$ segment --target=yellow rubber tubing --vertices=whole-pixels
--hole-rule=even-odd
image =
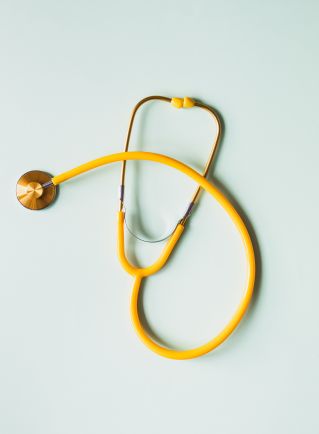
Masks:
[[[183,232],[184,228],[183,224],[178,224],[172,235],[170,237],[163,250],[161,255],[155,263],[148,267],[144,268],[138,268],[134,266],[128,261],[125,253],[124,232],[124,212],[119,210],[118,217],[118,256],[122,266],[130,275],[144,277],[152,275],[156,273],[164,266]]]
[[[141,322],[138,309],[138,305],[141,283],[144,276],[142,272],[138,272],[134,269],[128,269],[129,264],[124,258],[120,256],[120,260],[125,270],[135,275],[135,280],[131,300],[131,316],[134,327],[138,335],[144,344],[151,350],[161,356],[178,360],[195,358],[203,355],[211,351],[221,344],[232,332],[236,328],[246,311],[252,297],[255,278],[255,257],[252,242],[247,229],[243,221],[233,206],[217,187],[212,184],[201,175],[191,168],[179,161],[163,155],[147,152],[123,152],[105,156],[86,163],[52,178],[52,182],[57,185],[69,179],[95,168],[108,164],[125,160],[141,160],[157,162],[174,168],[178,170],[191,178],[218,201],[230,217],[241,235],[242,241],[244,245],[248,266],[245,292],[234,314],[229,322],[219,334],[205,344],[195,348],[181,351],[167,348],[160,345],[153,341],[146,332]],[[167,259],[164,254],[163,260],[164,264]]]

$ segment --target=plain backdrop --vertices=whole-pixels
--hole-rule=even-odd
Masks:
[[[0,5],[0,172],[1,176],[0,249],[0,434],[143,434],[182,433],[311,434],[319,432],[318,405],[319,373],[318,208],[318,89],[318,2],[314,0],[164,1],[1,0]],[[158,357],[141,344],[130,325],[129,304],[132,280],[121,268],[116,257],[116,217],[120,164],[96,170],[62,185],[57,203],[43,212],[31,212],[20,206],[15,197],[16,180],[26,171],[37,168],[56,174],[94,158],[122,150],[130,113],[137,100],[152,94],[194,97],[216,108],[222,115],[225,130],[219,153],[209,176],[235,204],[252,232],[257,256],[258,273],[254,299],[245,318],[232,336],[214,352],[199,359],[179,362]],[[244,291],[246,264],[240,239],[228,217],[216,203],[204,194],[178,248],[165,269],[145,282],[142,305],[147,327],[168,345],[186,349],[212,338],[228,322]],[[140,236],[160,238],[170,232],[186,208],[196,185],[174,170],[151,163],[130,163],[128,167],[126,203],[128,222]],[[204,166],[216,129],[208,114],[198,109],[179,111],[164,103],[151,103],[139,113],[132,137],[132,148],[160,152],[176,157],[200,171]],[[127,250],[131,259],[144,266],[158,257],[163,245],[147,245],[128,238]]]

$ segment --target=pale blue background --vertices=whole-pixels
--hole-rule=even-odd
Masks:
[[[0,309],[0,434],[143,434],[182,433],[311,434],[319,432],[318,407],[319,318],[318,265],[318,97],[318,1],[137,1],[133,2],[2,0],[0,4],[1,63],[0,68],[1,272]],[[222,113],[226,130],[213,174],[242,208],[257,236],[261,259],[257,291],[250,311],[232,337],[216,351],[198,360],[182,362],[159,358],[140,343],[131,327],[128,306],[132,279],[119,266],[116,255],[116,219],[119,166],[102,169],[64,185],[55,207],[39,213],[27,212],[15,199],[15,180],[29,169],[44,169],[56,174],[95,157],[122,150],[130,110],[139,99],[150,94],[196,97],[214,106]],[[245,264],[241,245],[234,230],[219,208],[205,196],[180,246],[165,270],[146,284],[144,298],[145,315],[155,332],[170,344],[185,348],[202,342],[216,333],[229,317],[242,293]],[[198,111],[178,111],[162,104],[153,104],[141,114],[132,140],[137,147],[170,154],[200,169],[208,151],[214,129],[208,116]],[[194,185],[168,168],[143,163],[130,165],[127,204],[131,218],[142,209],[136,228],[142,232],[159,237],[168,231],[184,209]],[[142,264],[156,258],[160,248],[130,244]]]

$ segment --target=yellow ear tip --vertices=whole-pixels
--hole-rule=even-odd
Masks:
[[[175,97],[171,99],[171,103],[175,108],[179,108],[178,109],[183,107],[183,100],[184,99]]]
[[[183,107],[186,108],[190,108],[194,107],[195,103],[194,100],[188,97],[184,97],[183,102]]]

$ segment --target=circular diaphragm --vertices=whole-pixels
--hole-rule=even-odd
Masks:
[[[41,171],[37,170],[33,170],[28,172],[21,176],[17,183],[16,192],[17,198],[20,203],[26,208],[33,210],[38,210],[46,208],[48,206],[55,200],[57,192],[57,187],[51,182],[52,176],[48,173]]]

